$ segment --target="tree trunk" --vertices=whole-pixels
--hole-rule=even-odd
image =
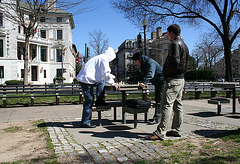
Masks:
[[[231,48],[231,44],[227,42],[225,42],[224,47],[224,51],[225,63],[226,67],[225,72],[225,80],[229,82],[232,82],[233,80],[232,66],[232,62],[231,58],[232,60]]]
[[[29,62],[28,64],[29,58],[29,54],[28,56],[29,52],[29,38],[30,38],[26,33],[25,40],[25,45],[24,60],[24,85],[28,85],[28,75],[29,71],[28,73]]]

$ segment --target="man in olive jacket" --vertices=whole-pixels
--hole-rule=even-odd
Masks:
[[[147,83],[152,83],[155,87],[155,103],[156,101],[155,108],[155,113],[152,120],[149,121],[149,124],[155,124],[160,122],[160,116],[161,114],[160,107],[162,92],[163,85],[164,83],[164,79],[162,75],[162,68],[157,62],[150,58],[146,56],[141,54],[140,52],[135,52],[132,58],[135,63],[139,66],[141,71],[141,75],[139,79],[140,81],[140,85],[143,89]]]
[[[181,29],[177,24],[173,24],[167,28],[167,35],[168,39],[172,42],[170,45],[167,58],[166,59],[163,68],[163,75],[166,83],[165,84],[163,91],[162,101],[160,109],[161,109],[161,119],[156,131],[151,135],[146,137],[146,139],[153,140],[158,140],[156,139],[164,140],[165,135],[170,136],[180,137],[182,135],[180,134],[183,120],[182,96],[185,80],[184,79],[184,72],[186,71],[187,67],[189,52],[188,48],[180,36]],[[171,126],[171,130],[167,132],[167,129],[170,123],[171,113],[172,108],[173,110],[173,121]]]

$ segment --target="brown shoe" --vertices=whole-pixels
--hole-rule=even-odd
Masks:
[[[148,140],[163,140],[165,139],[161,138],[155,134],[151,134],[153,135],[146,136],[145,139]]]

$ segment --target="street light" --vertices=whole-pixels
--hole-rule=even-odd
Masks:
[[[146,32],[147,22],[145,18],[142,23],[142,25],[144,29],[144,47],[145,55],[147,55],[146,41]]]

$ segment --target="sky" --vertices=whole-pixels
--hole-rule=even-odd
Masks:
[[[94,8],[93,10],[79,15],[74,15],[75,28],[73,31],[73,42],[76,46],[78,51],[83,57],[85,54],[85,43],[89,43],[90,38],[88,33],[94,31],[94,29],[101,30],[108,40],[109,46],[113,47],[113,49],[117,49],[126,39],[135,39],[139,33],[139,32],[143,32],[143,28],[138,28],[129,22],[124,18],[122,14],[117,13],[117,11],[112,8],[108,0],[92,0],[90,5]],[[199,38],[200,33],[204,32],[204,28],[200,29],[189,28],[188,26],[183,26],[185,27],[180,26],[182,30],[181,34],[185,42],[188,46],[191,54],[193,48],[195,44]],[[147,30],[147,39],[150,39],[151,35],[151,30],[149,33]],[[90,56],[93,57],[93,52],[90,51]],[[162,32],[166,32],[166,29],[162,29]]]

